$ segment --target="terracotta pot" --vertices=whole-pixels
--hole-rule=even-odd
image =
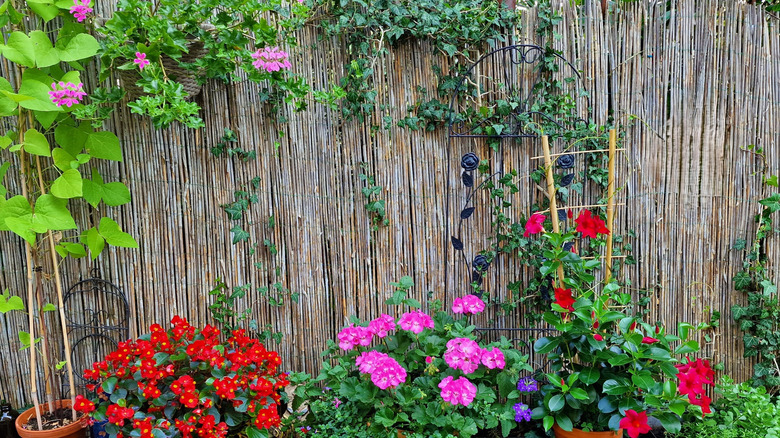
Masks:
[[[17,417],[15,424],[17,430],[21,438],[84,438],[86,430],[83,424],[79,421],[74,422],[66,426],[52,430],[36,431],[24,429],[22,426],[26,424],[29,420],[35,416],[35,408],[30,408]],[[55,408],[64,407],[70,407],[71,400],[60,400],[54,402]],[[40,406],[42,413],[45,408],[46,404]]]
[[[569,432],[562,430],[556,423],[553,426],[554,433],[556,438],[622,438],[623,434],[622,428],[617,431],[589,432],[574,428]]]

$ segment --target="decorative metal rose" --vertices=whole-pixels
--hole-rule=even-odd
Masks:
[[[468,171],[472,171],[476,169],[479,165],[480,160],[478,156],[474,152],[470,152],[462,156],[461,162],[461,166],[464,170]]]

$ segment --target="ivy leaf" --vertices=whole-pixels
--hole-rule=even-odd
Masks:
[[[744,271],[740,271],[742,272],[737,273],[733,278],[734,285],[736,290],[746,290],[751,286],[752,280],[749,274]]]
[[[776,193],[768,198],[763,199],[758,202],[763,205],[769,209],[771,213],[777,212],[780,208],[780,193]]]
[[[99,230],[100,234],[108,244],[115,246],[129,248],[138,248],[138,244],[134,238],[130,234],[123,232],[117,223],[108,217],[104,217],[100,219]]]
[[[462,251],[464,247],[462,241],[454,236],[451,236],[451,242],[453,246],[456,251]]]
[[[107,131],[101,131],[89,134],[88,138],[86,139],[85,146],[89,153],[92,157],[122,162],[122,156],[120,144],[118,138],[114,133]]]
[[[240,226],[237,225],[230,229],[233,236],[232,239],[232,244],[236,244],[240,242],[248,240],[250,236],[248,232],[242,229]]]
[[[35,67],[35,52],[33,44],[29,37],[24,32],[15,31],[9,36],[7,45],[0,44],[0,51],[4,57],[15,63],[28,67]]]
[[[776,187],[780,187],[780,183],[778,181],[778,175],[773,175],[765,179],[765,183],[770,186]]]
[[[455,45],[449,44],[442,44],[442,50],[445,51],[451,58],[457,51],[457,49]]]
[[[24,143],[23,145],[26,152],[34,155],[50,157],[51,156],[51,152],[49,143],[45,136],[35,129],[28,129],[24,136]]]
[[[66,199],[74,198],[82,196],[82,178],[80,172],[75,169],[68,169],[52,183],[51,190],[51,194],[59,198]]]

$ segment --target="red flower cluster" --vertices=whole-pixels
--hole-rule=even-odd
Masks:
[[[689,358],[688,363],[675,365],[679,372],[676,375],[679,381],[678,391],[683,395],[687,395],[690,403],[701,407],[703,415],[711,412],[710,406],[711,400],[704,392],[704,384],[713,384],[714,370],[711,368],[708,360],[698,359],[692,362]]]
[[[584,237],[596,238],[600,234],[608,235],[609,231],[606,227],[605,222],[597,216],[594,217],[589,210],[583,210],[575,220],[576,225],[576,231],[581,232]]]
[[[243,330],[234,331],[226,341],[222,343],[220,329],[207,325],[202,331],[192,326],[183,318],[176,316],[171,320],[172,328],[167,331],[157,324],[150,326],[150,333],[138,340],[119,343],[117,349],[84,373],[86,379],[102,383],[89,385],[89,390],[99,392],[93,401],[80,395],[76,397],[75,410],[88,414],[91,419],[108,419],[107,432],[118,437],[140,436],[140,438],[152,438],[156,430],[168,436],[180,434],[182,438],[224,438],[228,431],[227,423],[216,419],[230,419],[238,425],[260,428],[267,428],[281,424],[276,407],[280,399],[279,390],[288,384],[287,374],[277,372],[281,361],[276,352],[266,350],[262,343],[245,335]],[[118,403],[110,402],[111,396],[121,391],[121,395],[113,397]]]

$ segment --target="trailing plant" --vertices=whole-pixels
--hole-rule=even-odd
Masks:
[[[150,116],[155,127],[163,128],[176,120],[194,129],[204,125],[198,114],[200,108],[181,84],[187,74],[201,83],[209,79],[231,82],[239,78],[242,70],[248,80],[264,85],[260,92],[261,100],[277,109],[284,103],[290,103],[295,111],[305,109],[310,89],[303,79],[293,74],[288,52],[279,47],[295,47],[294,32],[301,27],[308,17],[309,9],[303,2],[274,0],[263,2],[246,2],[242,0],[171,1],[120,0],[112,18],[98,28],[101,38],[101,78],[105,78],[116,69],[135,72],[124,76],[128,87],[139,90],[140,95],[128,104],[132,112]]]
[[[780,209],[780,193],[775,193],[758,201],[762,210],[754,217],[757,224],[756,235],[750,247],[746,249],[746,241],[742,240],[736,243],[734,249],[748,251],[743,264],[742,270],[733,277],[734,289],[747,293],[747,305],[733,305],[731,309],[733,318],[744,332],[743,339],[745,350],[744,357],[757,357],[753,370],[752,384],[766,386],[770,392],[775,393],[780,389],[780,366],[777,359],[780,354],[780,303],[777,296],[777,285],[767,268],[768,259],[765,250],[766,240],[780,231],[773,226],[773,218]],[[768,186],[778,188],[777,176],[764,179]]]
[[[45,297],[36,297],[36,285],[41,294],[53,288],[56,292],[70,393],[75,396],[70,350],[62,305],[63,293],[59,270],[61,258],[90,256],[94,261],[107,245],[137,248],[137,242],[110,217],[108,207],[120,206],[130,201],[130,192],[122,182],[106,180],[96,167],[96,160],[122,161],[122,152],[117,135],[100,129],[100,121],[107,113],[103,105],[116,99],[116,92],[94,93],[95,100],[91,104],[80,75],[94,58],[100,46],[81,22],[92,11],[89,0],[32,2],[7,1],[0,5],[0,25],[4,37],[0,47],[6,76],[0,79],[0,114],[3,130],[0,137],[0,231],[9,231],[23,239],[27,272],[27,307],[29,328],[27,334],[30,357],[30,395],[36,408],[37,428],[41,428],[37,378],[38,356],[35,315],[52,307],[38,308],[37,303]],[[47,401],[53,401],[52,389],[48,339],[40,343],[45,370]],[[74,212],[91,206],[93,214],[90,224],[76,223]],[[20,300],[13,300],[17,308]]]
[[[366,201],[364,206],[371,219],[371,227],[372,231],[378,230],[379,226],[387,226],[389,223],[389,218],[387,218],[386,205],[385,200],[379,198],[383,188],[376,184],[375,176],[360,172],[359,176],[360,180],[364,182],[365,186],[360,189]],[[365,172],[366,166],[361,166]]]
[[[396,437],[398,429],[410,437],[472,437],[482,430],[495,430],[505,438],[519,421],[524,421],[528,407],[519,403],[520,393],[516,385],[522,373],[530,370],[525,358],[512,348],[506,337],[494,343],[482,343],[476,338],[470,317],[484,311],[485,302],[473,295],[456,298],[449,313],[441,310],[440,301],[431,302],[432,316],[420,310],[421,304],[407,296],[407,291],[414,285],[410,277],[405,277],[393,286],[397,288],[386,304],[411,308],[399,317],[383,314],[368,323],[353,317],[351,324],[338,334],[338,344],[330,340],[323,355],[326,359],[317,378],[296,389],[296,399],[317,397],[309,406],[310,411],[303,424],[314,434],[323,434],[333,430],[349,430],[374,437]]]
[[[97,383],[89,385],[87,389],[96,393],[93,397],[76,396],[76,409],[88,415],[89,423],[106,421],[105,430],[110,436],[175,437],[223,438],[229,434],[242,433],[251,438],[269,437],[268,429],[281,424],[277,407],[281,399],[280,391],[288,384],[287,375],[278,371],[282,361],[276,352],[266,349],[262,343],[245,335],[243,330],[232,331],[226,341],[222,341],[220,329],[207,325],[201,330],[189,324],[186,319],[174,315],[168,330],[157,324],[152,325],[149,332],[136,340],[121,342],[116,350],[84,372],[84,379]]]

